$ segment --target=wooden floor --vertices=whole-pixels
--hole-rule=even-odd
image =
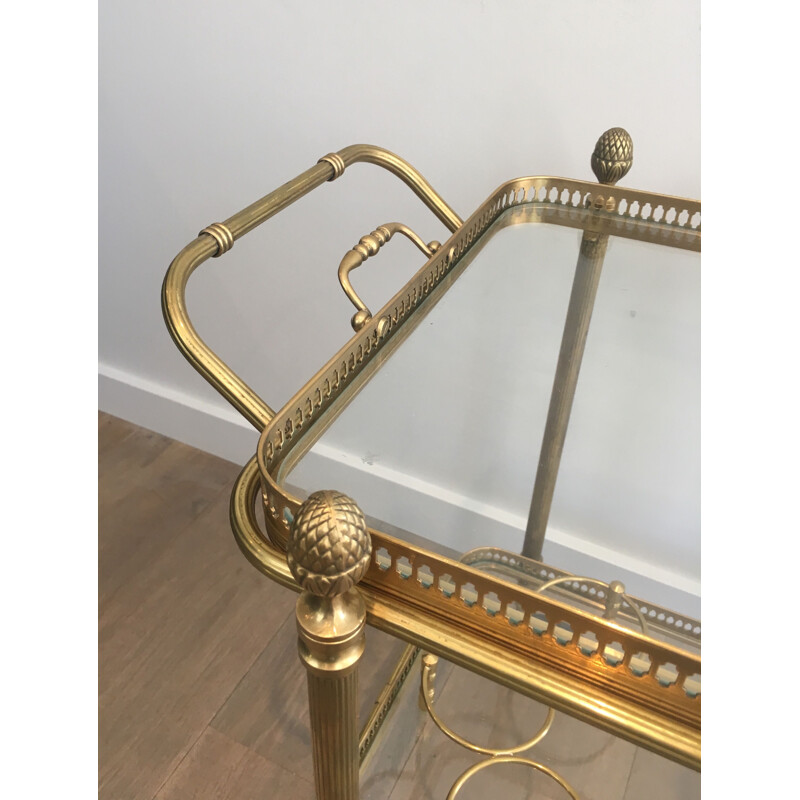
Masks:
[[[266,800],[314,800],[305,678],[297,657],[293,613],[296,596],[255,571],[237,549],[227,522],[229,494],[240,467],[100,412],[99,419],[99,671],[99,776],[100,800]],[[561,773],[586,800],[690,800],[700,796],[700,776],[560,714],[532,757]],[[443,666],[438,683],[440,713],[463,734],[504,746],[503,736],[520,740],[534,733],[546,709],[463,671]],[[450,784],[475,758],[444,737],[429,721],[421,725],[403,770],[369,777],[363,795],[397,800],[445,797]],[[566,798],[564,791],[539,775],[509,767],[483,773],[458,796],[463,800],[504,790],[510,800],[536,792],[536,796]],[[402,650],[402,643],[370,628],[360,674],[361,714],[364,719]],[[507,721],[503,731],[494,730],[498,716]]]

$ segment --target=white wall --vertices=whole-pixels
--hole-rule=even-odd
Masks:
[[[379,143],[414,164],[463,217],[469,214],[502,180],[523,175],[551,174],[590,179],[589,154],[599,133],[615,124],[628,128],[635,141],[635,164],[625,185],[681,196],[699,197],[699,4],[691,0],[662,4],[620,0],[560,3],[499,1],[287,3],[141,0],[136,3],[108,2],[100,5],[100,271],[99,275],[100,407],[241,463],[254,451],[256,437],[183,360],[166,333],[159,307],[160,282],[171,259],[204,225],[224,219],[313,164],[322,155],[355,142]],[[338,286],[335,270],[343,253],[374,226],[395,219],[409,224],[425,238],[445,238],[445,230],[402,184],[377,168],[359,164],[238,242],[228,256],[206,263],[192,279],[187,299],[195,324],[208,343],[273,406],[280,406],[350,335],[351,308]],[[641,571],[673,549],[663,532],[647,542],[650,558],[631,559],[630,542],[591,541],[591,533],[563,530],[560,566],[589,547],[598,560]],[[379,307],[420,265],[412,246],[396,243],[357,278],[367,304]],[[695,529],[680,533],[688,548],[667,576],[651,570],[651,578],[699,594],[699,538]],[[463,494],[475,495],[467,475]]]

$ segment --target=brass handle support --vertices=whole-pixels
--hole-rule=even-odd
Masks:
[[[561,458],[592,313],[608,242],[608,235],[586,231],[583,235],[570,298],[565,323],[540,453],[522,552],[524,556],[540,560]],[[606,185],[613,185],[627,173],[632,165],[633,147],[630,135],[623,128],[612,128],[604,133],[597,142],[591,158],[591,166],[599,182]]]
[[[214,223],[206,228],[176,256],[167,271],[162,288],[162,310],[168,330],[178,348],[194,368],[260,432],[274,415],[274,410],[268,405],[208,347],[198,334],[189,317],[185,300],[186,285],[194,270],[210,258],[221,255],[232,247],[235,241],[325,182],[338,178],[349,165],[361,162],[375,164],[396,175],[416,194],[452,232],[461,226],[462,220],[434,190],[421,174],[403,159],[387,150],[372,145],[356,144],[323,157],[313,166],[295,178],[221,223]]]
[[[432,256],[440,247],[440,242],[433,240],[427,244],[415,233],[409,228],[401,223],[393,222],[380,226],[364,237],[343,257],[338,269],[338,278],[343,290],[357,310],[351,320],[352,328],[357,332],[372,318],[372,314],[352,287],[349,277],[350,272],[363,264],[368,258],[377,254],[380,248],[390,240],[395,233],[400,233],[408,238],[428,257]]]
[[[357,666],[365,647],[366,605],[356,585],[368,568],[371,556],[371,541],[362,512],[348,496],[332,491],[313,492],[293,520],[287,555],[289,568],[302,589],[296,608],[299,655],[307,671],[310,719],[317,800],[359,800],[359,734],[357,726]]]

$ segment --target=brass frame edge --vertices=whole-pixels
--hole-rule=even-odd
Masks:
[[[680,722],[617,696],[610,696],[590,685],[577,684],[561,675],[544,669],[538,664],[512,650],[503,647],[503,657],[499,659],[487,649],[485,637],[477,630],[456,626],[413,606],[404,607],[391,598],[375,592],[373,587],[362,582],[359,588],[366,604],[368,624],[534,699],[695,770],[700,771],[700,727]],[[298,593],[301,589],[292,576],[286,561],[285,553],[269,542],[259,528],[255,513],[259,492],[259,471],[254,457],[246,464],[236,481],[231,495],[230,518],[235,540],[246,557],[260,572]]]

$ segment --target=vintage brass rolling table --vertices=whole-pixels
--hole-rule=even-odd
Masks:
[[[241,473],[231,496],[230,520],[237,543],[255,568],[299,594],[297,609],[300,658],[307,668],[316,790],[322,800],[359,797],[359,769],[412,665],[421,661],[421,697],[437,724],[450,738],[486,756],[451,787],[452,798],[472,774],[498,763],[523,763],[552,777],[568,796],[577,796],[568,779],[521,753],[545,734],[553,713],[535,739],[519,747],[494,750],[466,742],[437,715],[433,703],[436,661],[439,656],[489,679],[693,769],[700,770],[700,622],[628,594],[623,584],[574,575],[541,562],[542,548],[596,294],[609,240],[686,254],[700,251],[700,202],[616,187],[632,164],[633,147],[627,132],[615,127],[599,138],[590,162],[599,183],[551,177],[526,177],[505,182],[464,222],[414,168],[395,155],[375,146],[355,145],[325,156],[295,179],[223,222],[209,225],[172,261],[163,284],[162,307],[171,336],[189,361],[261,434],[257,452]],[[433,543],[429,548],[366,525],[362,511],[348,495],[329,490],[314,492],[303,502],[292,491],[292,472],[361,393],[368,395],[371,378],[391,369],[393,355],[423,336],[420,326],[499,230],[517,226],[573,232],[580,239],[524,539],[519,553],[487,541],[456,558],[447,556],[434,530],[416,531]],[[205,260],[225,254],[240,237],[326,181],[336,180],[355,162],[369,162],[389,170],[407,184],[453,234],[445,242],[425,242],[401,223],[382,224],[345,255],[339,267],[339,281],[356,308],[352,321],[355,335],[280,411],[274,411],[206,346],[192,326],[184,302],[189,275]],[[398,232],[412,240],[424,254],[425,263],[399,293],[373,315],[360,299],[349,276]],[[365,622],[410,643],[360,734],[356,717],[357,665],[363,651]],[[471,324],[502,328],[498,321],[467,317]],[[256,507],[263,508],[265,527],[257,519]]]

